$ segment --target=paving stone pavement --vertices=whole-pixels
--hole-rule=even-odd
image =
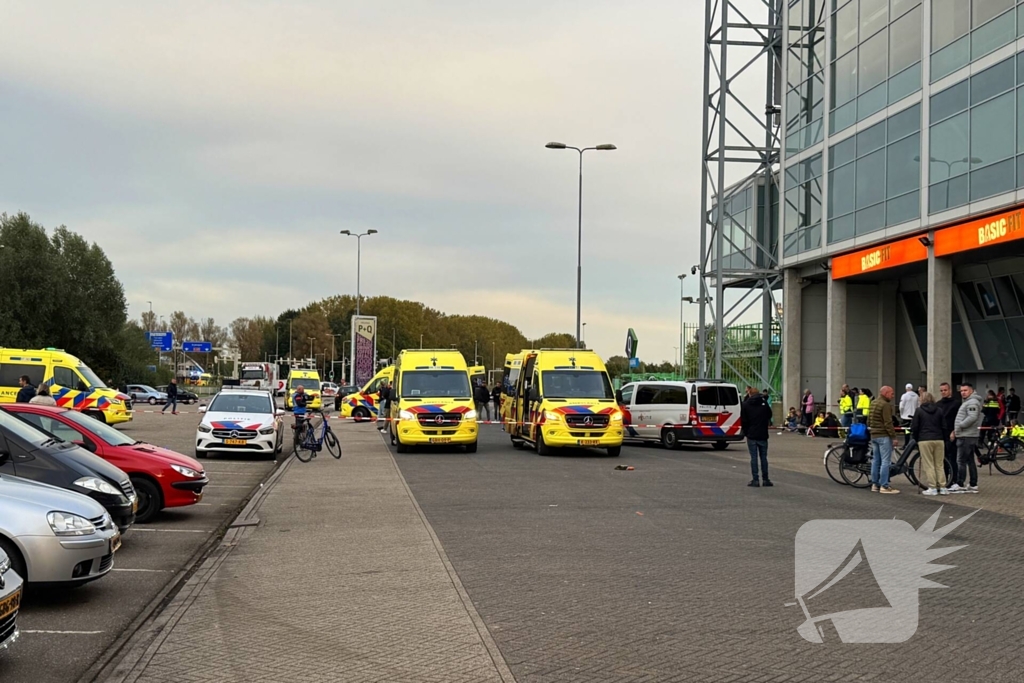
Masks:
[[[293,461],[262,502],[257,513],[261,523],[192,580],[167,609],[175,618],[165,626],[138,661],[119,670],[117,680],[143,683],[312,681],[511,682],[512,677],[376,431],[336,425],[346,455],[338,462],[325,453],[309,464]]]

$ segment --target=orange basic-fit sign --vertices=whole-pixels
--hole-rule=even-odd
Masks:
[[[928,250],[920,241],[920,235],[909,238],[903,239],[890,243],[876,246],[860,251],[833,257],[831,269],[831,273],[834,280],[921,261],[928,260]]]
[[[935,235],[935,256],[943,256],[1024,238],[1024,225],[1022,225],[1022,209],[1017,209],[1012,211],[972,221],[937,231]]]

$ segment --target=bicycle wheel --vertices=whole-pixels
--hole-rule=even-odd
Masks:
[[[841,459],[840,464],[840,473],[845,483],[855,488],[866,488],[870,487],[870,462],[859,464],[850,464]]]
[[[312,438],[311,429],[304,423],[296,431],[293,440],[293,452],[298,460],[305,462],[309,462],[312,458],[314,454],[314,447],[310,442],[316,440]]]
[[[923,464],[923,460],[920,456],[920,452],[915,452],[911,457],[906,468],[905,475],[910,482],[922,489],[927,489],[930,487],[921,482],[926,481],[922,470]]]
[[[328,451],[335,459],[341,459],[342,451],[340,443],[336,436],[328,426],[326,429],[324,441]]]
[[[842,460],[848,447],[844,444],[841,444],[827,449],[824,456],[824,463],[826,471],[830,478],[835,482],[842,485],[846,485],[846,481],[842,477],[840,470],[842,464]]]
[[[1024,450],[1020,441],[1012,438],[1001,444],[1003,452],[996,455],[995,466],[1001,473],[1008,475],[1017,475],[1024,471]]]

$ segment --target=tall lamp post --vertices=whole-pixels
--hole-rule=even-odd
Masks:
[[[582,325],[582,330],[580,339],[580,343],[581,347],[585,347],[586,342],[585,341],[585,330],[587,323],[583,322]]]
[[[579,148],[558,142],[548,142],[545,147],[558,150],[571,149],[579,153],[579,181],[578,204],[578,249],[577,268],[576,347],[581,347],[581,269],[582,233],[582,211],[583,155],[585,151],[611,151],[617,149],[614,144],[603,144],[592,147]]]
[[[682,354],[683,356],[684,343],[683,339],[684,333],[684,314],[684,303],[683,298],[684,292],[683,287],[686,274],[684,273],[677,276],[680,282],[680,314],[679,335],[680,375],[684,373]]]
[[[331,377],[332,382],[335,371],[336,357],[336,338],[345,336],[342,334],[335,334],[331,333],[332,341],[332,354]]]
[[[361,264],[361,237],[378,233],[378,231],[373,229],[369,229],[364,233],[353,233],[349,230],[344,230],[340,231],[340,235],[352,236],[357,238],[357,308],[356,315],[360,316],[360,307],[361,297],[360,286]]]

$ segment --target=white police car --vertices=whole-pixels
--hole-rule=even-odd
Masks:
[[[283,444],[283,411],[278,409],[270,392],[264,390],[239,388],[235,389],[224,389],[215,396],[208,407],[199,407],[203,417],[197,428],[196,439],[196,458],[203,458],[212,452],[229,453],[250,453],[270,458],[281,452]]]

